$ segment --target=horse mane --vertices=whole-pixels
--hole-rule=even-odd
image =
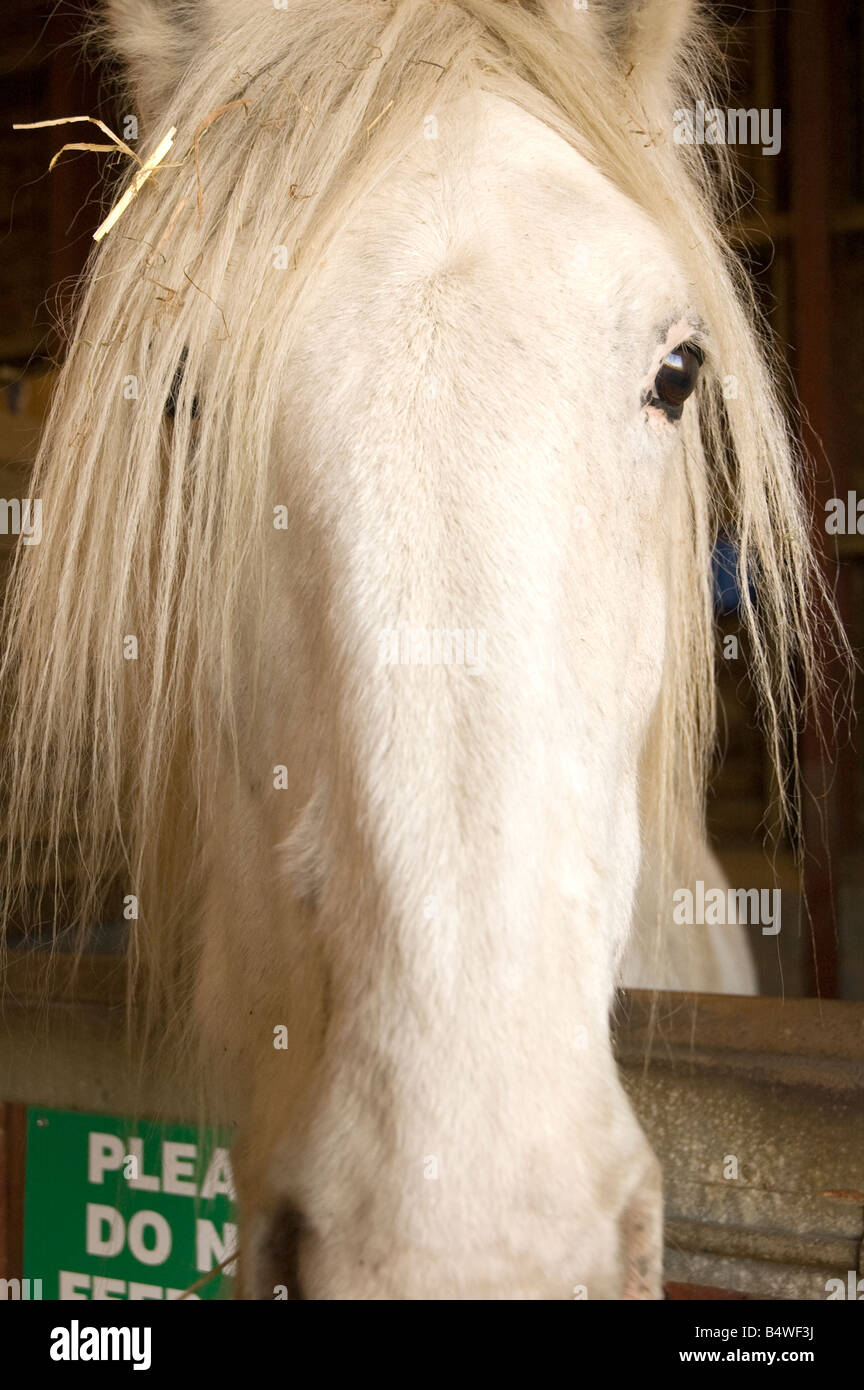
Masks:
[[[682,798],[700,807],[715,736],[714,639],[709,570],[712,539],[721,516],[730,522],[739,547],[743,620],[782,806],[794,814],[796,793],[787,753],[803,690],[819,687],[818,631],[834,621],[810,542],[799,458],[788,434],[764,332],[745,280],[721,233],[738,197],[725,149],[673,144],[670,111],[707,96],[714,49],[703,23],[692,24],[671,72],[624,62],[601,5],[559,24],[542,4],[505,0],[292,0],[231,20],[238,7],[213,3],[211,31],[193,45],[191,6],[181,6],[171,51],[143,26],[140,57],[162,51],[166,71],[146,89],[151,117],[142,156],[176,125],[175,148],[92,255],[30,488],[43,502],[42,545],[19,548],[4,610],[6,641],[0,677],[6,720],[2,778],[6,827],[0,871],[3,928],[21,916],[25,884],[47,884],[48,916],[83,939],[101,908],[108,873],[140,903],[129,962],[152,965],[151,978],[187,989],[196,949],[189,916],[198,891],[215,758],[236,748],[238,689],[247,697],[254,674],[237,668],[238,632],[253,633],[252,650],[262,649],[266,609],[261,538],[273,515],[271,443],[285,361],[302,340],[304,305],[326,250],[365,196],[422,133],[424,117],[470,93],[491,90],[523,107],[585,155],[662,228],[690,279],[711,335],[698,407],[683,424],[688,494],[671,572],[670,656],[650,764],[646,814],[671,827]],[[287,248],[289,270],[273,268],[277,247]],[[137,639],[138,660],[123,659],[127,637]],[[738,390],[724,398],[720,383],[731,376]]]

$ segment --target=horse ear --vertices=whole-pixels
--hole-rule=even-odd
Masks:
[[[674,78],[674,72],[696,28],[701,5],[698,0],[589,0],[544,0],[546,9],[561,27],[577,33],[581,25],[591,30],[591,38],[604,40],[630,83],[653,105],[653,98],[663,100]]]
[[[668,86],[674,69],[695,26],[699,7],[695,0],[627,0],[623,7],[624,12],[619,51],[626,70],[631,68],[639,85],[646,89],[663,90]]]
[[[609,37],[627,76],[642,93],[660,95],[668,90],[676,67],[694,30],[700,7],[697,0],[603,0],[603,20]]]
[[[194,56],[200,42],[196,20],[200,6],[177,0],[104,0],[102,30],[108,50],[121,60],[126,68],[143,125],[149,129],[161,122],[161,113]]]

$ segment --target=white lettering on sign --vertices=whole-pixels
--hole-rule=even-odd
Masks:
[[[128,1242],[130,1253],[141,1263],[148,1265],[162,1264],[169,1258],[172,1245],[172,1232],[166,1218],[159,1213],[147,1210],[138,1211],[130,1219],[127,1227],[123,1217],[116,1208],[88,1202],[86,1212],[86,1253],[103,1257],[117,1256]],[[153,1231],[153,1238],[146,1240],[144,1232]]]
[[[162,1169],[163,1181],[162,1192],[178,1195],[196,1196],[195,1165],[198,1150],[194,1144],[168,1141],[163,1145]]]
[[[134,1136],[125,1141],[114,1135],[94,1131],[89,1134],[88,1153],[88,1182],[98,1186],[105,1182],[105,1173],[129,1169],[131,1175],[124,1178],[131,1189],[210,1199],[220,1195],[236,1201],[229,1151],[224,1148],[214,1148],[199,1192],[195,1179],[198,1150],[196,1144],[165,1140],[160,1147],[160,1172],[147,1174],[144,1164],[143,1139]]]
[[[137,1211],[129,1221],[127,1234],[130,1251],[139,1262],[148,1265],[156,1265],[164,1263],[170,1255],[172,1244],[172,1232],[169,1224],[165,1217],[156,1211]],[[145,1243],[144,1232],[149,1229],[155,1233],[155,1240],[149,1244]]]
[[[104,1182],[105,1171],[115,1171],[121,1168],[126,1150],[122,1140],[115,1135],[90,1131],[88,1149],[88,1181],[92,1184],[100,1184]]]
[[[232,1200],[236,1200],[236,1194],[234,1186],[229,1151],[224,1148],[215,1148],[207,1170],[200,1194],[202,1198],[208,1199],[221,1195],[226,1196]]]
[[[237,1233],[236,1224],[229,1222],[224,1223],[221,1239],[214,1223],[200,1217],[196,1223],[196,1269],[200,1272],[209,1272],[211,1268],[221,1263],[231,1255],[236,1253],[237,1245]]]
[[[120,1213],[113,1207],[89,1203],[86,1210],[86,1238],[85,1247],[86,1253],[102,1257],[117,1255],[123,1248],[125,1237],[125,1226]]]
[[[100,1301],[126,1298],[128,1301],[179,1300],[184,1293],[182,1289],[170,1288],[134,1281],[117,1280],[70,1271],[60,1271],[58,1301]],[[198,1294],[187,1293],[186,1300],[201,1301]]]
[[[157,1174],[148,1175],[144,1170],[143,1140],[139,1138],[130,1138],[128,1142],[129,1146],[129,1154],[135,1159],[135,1176],[127,1178],[128,1186],[135,1189],[153,1192],[160,1192],[160,1180]]]

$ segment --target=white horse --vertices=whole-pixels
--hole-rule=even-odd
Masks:
[[[661,1173],[616,1076],[608,1020],[643,872],[642,925],[631,982],[650,983],[651,930],[666,920],[673,887],[706,872],[692,861],[714,724],[710,549],[719,513],[738,528],[743,604],[771,749],[779,756],[796,701],[794,659],[811,664],[807,622],[815,580],[790,447],[749,304],[719,234],[726,152],[673,142],[671,112],[706,97],[707,39],[700,18],[684,0],[574,4],[555,0],[109,0],[106,32],[128,64],[148,154],[174,125],[177,140],[95,253],[32,486],[43,503],[43,543],[22,550],[8,601],[4,696],[12,709],[6,775],[10,823],[3,883],[8,914],[24,880],[54,884],[56,920],[87,927],[115,870],[135,923],[131,962],[157,1031],[180,1020],[237,1125],[242,1290],[246,1297],[468,1299],[658,1298],[661,1290]],[[700,948],[679,983],[752,989],[752,971],[739,937],[728,968]]]

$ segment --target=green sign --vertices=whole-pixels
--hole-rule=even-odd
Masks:
[[[24,1277],[41,1281],[44,1300],[175,1299],[226,1260],[236,1247],[230,1153],[213,1131],[180,1125],[161,1125],[115,1117],[31,1108],[28,1112],[24,1238]],[[205,1299],[233,1297],[233,1265],[201,1284],[190,1297]]]

